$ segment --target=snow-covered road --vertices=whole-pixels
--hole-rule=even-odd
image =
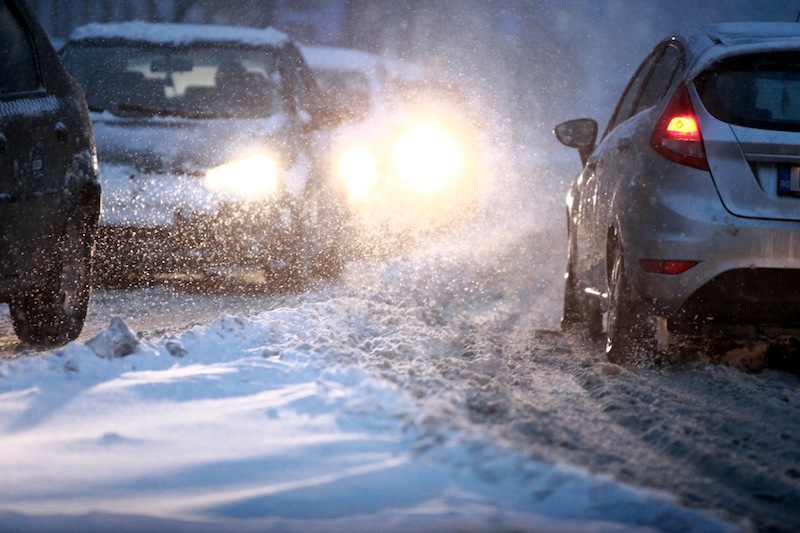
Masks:
[[[509,200],[502,214],[383,262],[352,262],[342,281],[297,295],[275,295],[252,290],[198,292],[172,284],[128,291],[95,291],[87,330],[78,342],[50,352],[32,353],[14,344],[5,309],[0,310],[3,357],[0,361],[0,531],[116,530],[193,531],[791,531],[800,529],[800,395],[797,375],[772,369],[754,373],[699,358],[679,366],[624,369],[606,362],[601,347],[556,332],[561,302],[562,232],[556,213],[528,209]]]

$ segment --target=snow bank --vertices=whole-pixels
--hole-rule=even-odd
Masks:
[[[425,310],[397,302],[352,296],[267,311],[252,317],[224,315],[209,325],[154,342],[133,342],[125,323],[116,318],[107,330],[85,344],[73,343],[42,357],[0,361],[0,467],[4,482],[0,487],[0,529],[35,531],[71,530],[232,531],[587,531],[737,531],[735,527],[704,514],[679,507],[670,496],[637,490],[576,469],[546,464],[441,426],[432,432],[402,382],[404,375],[379,376],[372,364],[381,359],[424,357],[458,344],[447,329],[431,325],[421,314]]]

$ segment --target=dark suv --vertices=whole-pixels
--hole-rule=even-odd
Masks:
[[[100,207],[100,190],[92,128],[82,91],[67,74],[44,33],[19,0],[0,0],[0,159],[0,301],[8,302],[15,331],[23,342],[34,344],[60,344],[76,339],[83,327],[90,293],[91,257]]]

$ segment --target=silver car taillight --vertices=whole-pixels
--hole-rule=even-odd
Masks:
[[[662,156],[674,162],[703,170],[709,170],[699,124],[685,85],[681,85],[674,93],[664,112],[657,123],[651,137],[651,145]]]
[[[645,259],[640,259],[639,263],[642,269],[647,272],[652,273],[670,275],[679,275],[699,264],[699,261],[675,260]]]

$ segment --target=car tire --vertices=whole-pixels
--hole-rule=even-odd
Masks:
[[[265,278],[268,286],[271,290],[282,293],[288,293],[299,292],[303,290],[308,286],[310,278],[308,272],[309,270],[307,257],[303,250],[298,250],[288,259],[285,266],[271,266],[265,269]]]
[[[100,263],[96,261],[93,270],[93,285],[107,289],[129,290],[147,286],[149,281],[146,276],[142,271],[135,271],[128,267],[124,266],[119,259],[113,260],[107,259]]]
[[[627,280],[625,273],[624,255],[619,247],[615,247],[611,264],[611,269],[609,283],[609,301],[606,342],[606,354],[609,361],[618,364],[628,364],[641,359],[655,349],[655,337],[649,323],[649,319],[636,304],[633,293]]]
[[[290,209],[291,217],[291,226],[286,230],[286,234],[281,237],[283,244],[277,258],[264,266],[264,273],[269,289],[280,292],[296,292],[304,290],[309,282],[311,269],[308,237],[308,227],[297,205],[291,205]]]
[[[340,276],[344,270],[345,261],[341,246],[337,242],[327,246],[315,256],[312,273],[315,278],[326,279],[334,279]]]
[[[600,339],[603,333],[602,320],[602,311],[600,303],[597,299],[590,299],[578,290],[577,278],[574,265],[575,247],[575,239],[569,231],[567,266],[565,280],[563,310],[560,324],[562,331],[569,333],[585,333],[592,339]]]
[[[87,311],[91,289],[91,268],[94,227],[89,216],[70,217],[65,227],[64,232],[58,241],[52,270],[47,275],[46,281],[30,292],[13,297],[9,303],[12,321],[15,332],[22,342],[32,345],[62,345],[77,338],[83,327]]]
[[[306,227],[306,233],[316,244],[310,253],[312,257],[310,274],[313,278],[327,280],[339,277],[345,269],[345,256],[344,245],[347,233],[344,214],[341,208],[337,208],[344,200],[336,198],[328,191],[318,191],[307,200],[305,221]]]

